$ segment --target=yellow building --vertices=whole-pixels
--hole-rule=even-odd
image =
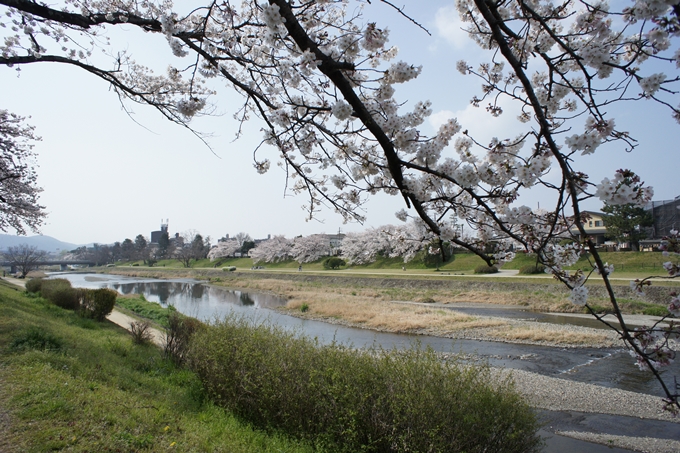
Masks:
[[[584,220],[583,226],[587,235],[592,238],[596,245],[601,245],[605,243],[605,236],[607,232],[603,219],[605,214],[593,211],[584,211],[582,212]],[[573,226],[570,231],[573,235],[579,237],[579,241],[585,239],[580,234],[577,227]]]

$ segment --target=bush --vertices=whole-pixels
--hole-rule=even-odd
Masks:
[[[153,337],[150,330],[151,324],[147,321],[134,321],[129,324],[129,329],[132,339],[135,344],[145,344],[150,343]]]
[[[330,258],[326,258],[323,262],[323,267],[326,269],[338,269],[341,267],[346,265],[346,262],[342,259],[338,257],[328,257]]]
[[[193,318],[187,317],[176,311],[168,314],[168,328],[166,329],[164,351],[166,357],[172,360],[175,364],[180,365],[184,364],[191,340],[203,324],[199,321]]]
[[[475,268],[474,271],[475,274],[492,274],[497,273],[499,272],[498,268],[494,266],[480,265]]]
[[[80,305],[80,313],[83,317],[94,319],[101,322],[105,320],[107,316],[111,313],[115,305],[118,293],[116,291],[106,288],[101,288],[94,290],[83,289],[78,292],[78,294]]]
[[[535,265],[529,265],[521,267],[519,271],[519,274],[524,275],[532,275],[541,274],[545,273],[545,266],[541,264],[537,264]]]
[[[76,310],[79,308],[79,304],[77,292],[71,285],[69,281],[65,279],[44,279],[41,284],[40,295],[61,308],[72,310]]]
[[[42,283],[43,279],[41,278],[32,278],[26,282],[25,287],[26,291],[30,293],[39,293],[41,290]]]
[[[537,452],[541,444],[536,416],[506,381],[501,382],[490,375],[489,369],[442,361],[433,351],[414,348],[408,351],[390,353],[381,350],[369,353],[333,345],[319,346],[316,341],[268,325],[253,326],[244,320],[233,317],[199,331],[191,343],[187,362],[201,379],[207,392],[215,402],[257,426],[277,430],[327,446],[330,451],[348,452],[433,451],[460,452]]]

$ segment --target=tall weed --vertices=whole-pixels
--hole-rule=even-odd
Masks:
[[[202,323],[194,318],[187,317],[175,311],[171,311],[167,316],[168,324],[165,334],[165,339],[164,352],[166,357],[172,360],[175,364],[180,365],[184,364],[191,340],[194,335],[201,327]]]
[[[309,439],[338,451],[390,452],[395,451],[424,452],[438,451],[455,452],[528,452],[539,451],[536,416],[514,391],[511,384],[493,382],[488,369],[442,362],[433,351],[416,348],[403,352],[357,351],[337,345],[322,345],[269,325],[253,325],[243,319],[233,317],[196,333],[188,353],[188,364],[200,377],[209,396],[218,403],[257,426],[279,430],[300,438]]]

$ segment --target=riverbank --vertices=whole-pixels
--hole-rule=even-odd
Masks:
[[[678,451],[678,444],[672,440],[680,435],[677,420],[661,410],[661,401],[658,397],[620,390],[517,370],[512,370],[518,391],[528,399],[532,406],[546,410],[545,419],[549,425],[548,432],[573,437],[589,436],[589,440],[598,441],[606,445],[616,445],[637,451],[648,451],[659,452]],[[341,284],[327,285],[317,283],[301,284],[296,280],[293,290],[308,291],[318,297],[320,293],[334,294],[351,301],[364,291],[368,291],[365,295],[369,301],[376,301],[382,297],[378,286],[369,288],[357,286],[347,287],[347,280]],[[215,281],[214,276],[211,284],[234,287],[237,281],[241,289],[256,291],[254,287],[263,278],[249,279],[233,276],[230,280]],[[448,308],[425,302],[410,303],[403,301],[384,302],[393,308],[399,304],[412,307],[436,308],[440,312]],[[291,289],[290,282],[269,278],[267,284],[272,293],[283,294],[282,289]],[[548,452],[565,452],[598,451],[587,445],[570,449],[547,447]],[[621,428],[639,425],[644,420],[656,420],[651,426],[655,429],[648,432],[639,428]],[[601,414],[608,414],[616,427],[603,423]],[[556,440],[562,446],[561,436],[553,436],[549,443]],[[395,290],[392,285],[387,287],[390,292]],[[452,305],[463,306],[462,301]],[[498,370],[499,375],[509,371]],[[296,294],[288,302],[295,301]],[[298,308],[297,313],[304,315]],[[655,438],[650,441],[646,436]]]
[[[574,313],[583,309],[569,302],[567,290],[558,285],[541,283],[530,284],[498,279],[472,280],[393,278],[361,278],[334,274],[324,275],[303,273],[229,272],[207,269],[142,269],[114,268],[104,271],[113,274],[141,277],[168,278],[200,278],[212,285],[276,294],[289,302],[280,310],[292,316],[339,325],[386,332],[425,335],[456,339],[468,339],[569,348],[588,347],[605,348],[622,346],[615,331],[559,322],[537,322],[532,316],[532,312]],[[499,313],[489,317],[481,314],[469,315],[456,309],[471,304],[499,306],[517,311],[526,310],[526,316],[510,318]],[[632,299],[634,295],[628,287],[616,287],[621,294],[622,306],[632,311],[659,306],[652,302]],[[628,318],[640,324],[653,323],[661,317],[635,315]],[[593,304],[604,303],[603,295],[598,296],[599,288],[592,288]],[[656,288],[655,294],[660,298],[668,289]]]

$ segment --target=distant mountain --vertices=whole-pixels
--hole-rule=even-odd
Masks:
[[[65,250],[67,251],[72,250],[78,247],[79,245],[63,242],[49,236],[38,235],[29,237],[12,235],[0,234],[0,250],[5,250],[11,246],[16,246],[22,244],[27,244],[30,246],[34,246],[41,250],[51,253],[58,253]]]

